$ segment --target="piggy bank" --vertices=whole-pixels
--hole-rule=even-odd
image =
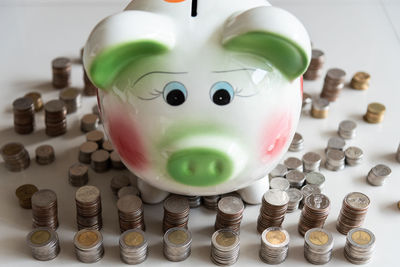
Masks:
[[[273,7],[265,0],[133,0],[124,11],[106,18],[98,24],[90,34],[84,50],[84,67],[90,79],[98,88],[98,100],[105,131],[124,163],[139,179],[138,184],[145,202],[154,203],[162,201],[169,192],[185,195],[213,195],[237,191],[247,203],[260,203],[262,194],[268,189],[267,174],[278,162],[286,151],[293,136],[300,116],[302,92],[302,75],[308,67],[311,51],[310,40],[304,27],[293,15],[279,8]]]

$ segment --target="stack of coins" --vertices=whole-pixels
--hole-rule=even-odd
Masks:
[[[304,236],[304,235],[309,229],[316,228],[323,228],[327,217],[328,217],[330,209],[330,201],[328,197],[322,194],[311,194],[305,199],[304,204],[299,223],[298,228],[299,233]]]
[[[112,151],[110,154],[110,159],[112,168],[118,170],[125,169],[125,166],[121,159],[119,155],[116,151]]]
[[[174,195],[169,197],[164,201],[163,205],[164,209],[163,226],[163,230],[164,234],[168,229],[175,227],[180,227],[187,228],[187,223],[188,225],[190,207],[187,198],[180,196]]]
[[[261,260],[268,264],[279,264],[285,261],[287,257],[288,253],[290,237],[287,231],[279,227],[272,227],[265,229],[261,235],[261,246],[259,255]]]
[[[118,191],[122,188],[131,185],[131,182],[128,176],[123,174],[116,174],[112,179],[110,185],[112,191],[115,196],[119,195],[118,194]]]
[[[287,192],[287,193],[289,197],[289,201],[287,209],[287,213],[290,213],[296,211],[299,207],[300,203],[303,198],[303,194],[302,193],[299,189],[295,188],[290,188]]]
[[[333,238],[331,233],[323,229],[319,228],[314,228],[307,231],[305,235],[304,251],[304,255],[307,261],[313,264],[318,265],[326,264],[331,260],[332,256],[333,244],[334,246]]]
[[[17,98],[13,103],[14,125],[14,129],[16,133],[21,134],[28,134],[33,132],[34,130],[35,123],[34,110],[34,104],[32,99],[28,97]]]
[[[374,234],[370,231],[366,229],[362,228],[355,228],[350,231],[347,235],[346,242],[344,250],[344,254],[347,260],[352,263],[357,265],[361,264],[365,264],[371,261],[374,250],[375,238]]]
[[[80,163],[76,163],[69,168],[68,177],[69,175],[69,183],[74,186],[79,187],[86,185],[88,182],[88,168],[87,166]]]
[[[133,229],[140,229],[144,231],[145,229],[144,216],[144,212],[142,200],[136,195],[125,195],[118,200],[117,203],[118,212],[120,229],[121,233],[125,232],[126,230]]]
[[[305,180],[305,174],[299,171],[295,170],[292,170],[287,173],[286,178],[288,181],[290,185],[290,187],[299,189],[303,187]]]
[[[139,229],[132,229],[126,231],[121,235],[119,240],[120,252],[120,256],[122,261],[127,264],[134,265],[139,264],[145,261],[148,255],[148,244],[147,240],[143,231]]]
[[[83,186],[77,190],[75,195],[77,220],[77,224],[78,230],[85,229],[91,229],[100,230],[102,227],[102,212],[101,197],[100,192],[98,188],[94,186]]]
[[[240,248],[240,242],[238,233],[235,232],[229,229],[222,229],[213,233],[211,241],[211,259],[215,264],[220,265],[232,265],[237,262],[239,256]]]
[[[79,158],[78,156],[79,162],[89,164],[91,163],[91,156],[94,152],[98,150],[99,147],[97,143],[93,142],[84,142],[79,148]]]
[[[30,157],[28,152],[22,144],[18,143],[9,143],[4,145],[1,149],[1,151],[2,157],[5,163],[5,167],[10,171],[14,172],[18,172],[23,170],[29,167],[30,163]]]
[[[90,229],[82,229],[75,234],[74,239],[74,243],[75,253],[78,260],[84,263],[93,263],[99,261],[104,256],[104,252],[103,239],[102,235],[99,231]]]
[[[56,230],[58,227],[58,216],[57,201],[57,197],[55,193],[51,190],[47,189],[43,189],[38,191],[34,193],[31,199],[32,206],[33,224],[33,228],[42,227],[47,227]]]
[[[117,197],[118,195],[118,199],[121,198],[126,195],[134,195],[139,197],[140,196],[140,192],[138,188],[130,185],[131,186],[126,186],[119,189],[118,192]]]
[[[383,121],[384,116],[386,109],[386,108],[383,104],[377,103],[372,103],[368,105],[367,112],[363,117],[366,122],[371,123],[379,123]]]
[[[36,162],[40,165],[47,165],[51,163],[55,160],[55,156],[54,149],[51,145],[42,145],[38,147],[37,147],[35,151],[36,157]]]
[[[321,75],[322,74],[322,70],[325,60],[325,56],[323,51],[317,49],[313,49],[312,51],[312,55],[311,59],[310,64],[307,70],[304,74],[303,76],[305,80],[314,80],[318,79]]]
[[[96,130],[92,130],[94,131],[91,131],[86,134],[86,138],[88,142],[93,142],[97,143],[101,148],[103,141],[104,143],[104,133],[102,131]]]
[[[52,61],[52,67],[53,79],[52,81],[53,87],[58,89],[67,87],[70,85],[71,67],[72,63],[70,59],[64,57],[60,57],[55,59]]]
[[[327,117],[328,115],[330,104],[330,103],[327,99],[323,98],[314,98],[312,102],[311,114],[313,118],[322,119]]]
[[[345,140],[339,137],[331,137],[328,141],[328,142],[327,146],[325,150],[326,154],[329,150],[338,150],[343,151],[346,144]]]
[[[187,199],[189,203],[190,208],[195,208],[200,207],[202,202],[201,201],[201,196],[186,196]]]
[[[341,122],[340,122],[339,126],[338,131],[339,136],[344,139],[354,139],[356,136],[356,132],[357,124],[353,121],[349,120],[345,120]]]
[[[230,229],[236,232],[240,232],[240,227],[241,221],[243,217],[244,206],[243,201],[239,198],[232,196],[222,197],[218,203],[218,207],[215,225],[215,230],[224,229]]]
[[[276,177],[271,180],[269,186],[270,184],[270,189],[278,189],[283,191],[287,191],[290,187],[290,185],[289,181],[285,178],[280,177]]]
[[[81,122],[80,128],[82,132],[88,132],[93,131],[97,129],[99,123],[99,119],[98,115],[94,114],[87,114],[82,117]]]
[[[383,185],[386,178],[390,176],[391,172],[391,169],[387,166],[383,164],[379,164],[377,165],[371,169],[367,176],[367,181],[372,185],[377,186],[381,186]]]
[[[110,167],[110,153],[102,149],[96,151],[91,154],[91,166],[94,171],[99,173],[106,172]]]
[[[97,92],[97,87],[92,83],[87,75],[86,71],[84,69],[84,74],[83,78],[84,82],[84,94],[87,96],[95,96]]]
[[[262,205],[260,209],[260,214],[258,218],[257,225],[257,229],[260,234],[267,228],[272,227],[280,227],[284,219],[287,209],[289,201],[289,197],[287,193],[283,191],[275,189],[269,189],[264,195],[262,199]]]
[[[309,93],[304,93],[303,91],[302,104],[302,108],[303,110],[307,109],[310,104],[312,103],[312,99],[311,95],[307,94]]]
[[[32,92],[25,94],[25,97],[32,99],[34,106],[34,111],[37,112],[43,109],[43,103],[42,98],[40,93],[36,92]]]
[[[345,160],[346,164],[350,166],[354,166],[359,164],[362,162],[363,156],[363,152],[360,148],[352,146],[353,147],[348,147],[345,151]]]
[[[296,132],[292,140],[291,144],[289,148],[289,151],[293,152],[297,152],[302,150],[304,146],[304,140],[301,134],[300,134]]]
[[[334,69],[329,69],[325,77],[324,84],[322,91],[320,96],[330,101],[331,102],[336,100],[344,86],[345,78],[346,74],[343,70],[336,68],[332,68]]]
[[[68,88],[64,89],[60,92],[59,99],[63,101],[65,103],[67,110],[67,114],[73,113],[76,112],[81,105],[82,100],[81,99],[81,94],[79,90],[75,88]]]
[[[308,184],[301,188],[301,193],[302,191],[303,196],[302,200],[301,200],[299,208],[302,208],[304,204],[304,201],[309,195],[314,194],[319,194],[321,193],[321,189],[316,185],[312,185]]]
[[[350,87],[357,90],[367,90],[369,87],[370,78],[371,78],[370,74],[369,74],[365,72],[358,72],[354,74],[350,83]]]
[[[343,151],[337,150],[328,150],[327,154],[326,155],[326,160],[325,165],[326,169],[333,171],[338,171],[344,169],[345,165],[345,154]]]
[[[63,101],[59,100],[51,100],[45,104],[45,116],[46,134],[49,136],[58,136],[66,133],[67,129],[67,121],[66,119],[67,109]]]
[[[400,144],[399,144],[396,157],[398,162],[400,163]]]
[[[310,172],[305,175],[306,183],[309,185],[314,185],[323,190],[323,189],[325,182],[325,177],[322,173],[318,172]]]
[[[27,235],[27,243],[31,250],[32,256],[36,259],[42,261],[48,261],[53,259],[57,257],[60,251],[59,241],[58,236],[56,232],[49,228],[44,228],[40,227],[33,230]]]
[[[221,196],[219,195],[215,195],[213,196],[203,196],[202,198],[204,207],[211,210],[217,210],[218,208],[218,201],[220,200]]]
[[[187,229],[178,227],[174,227],[169,229],[164,235],[163,240],[163,252],[166,259],[173,262],[178,262],[182,261],[186,259],[190,256],[191,252],[191,246],[192,240],[191,233]]]
[[[286,166],[288,170],[294,170],[303,171],[303,162],[299,159],[295,157],[289,157],[284,161],[284,165]]]
[[[338,218],[336,227],[339,232],[345,235],[352,229],[361,227],[363,223],[367,213],[370,203],[370,199],[365,195],[361,193],[357,192],[352,192],[345,196],[341,210]]]
[[[278,164],[274,169],[273,168],[269,174],[269,180],[270,180],[276,177],[285,177],[285,176],[288,172],[288,170],[286,166],[282,164]]]
[[[109,153],[113,152],[114,149],[112,143],[108,140],[107,140],[103,142],[102,145],[102,149],[103,149],[109,152]]]
[[[309,152],[305,154],[304,154],[302,158],[303,164],[303,168],[304,172],[308,172],[319,171],[322,158],[321,157],[318,153],[313,152]]]
[[[16,190],[16,195],[19,200],[19,203],[22,208],[27,209],[31,209],[32,205],[31,204],[31,199],[34,193],[36,193],[38,190],[39,189],[35,186],[31,184],[25,184],[21,186],[19,186]]]

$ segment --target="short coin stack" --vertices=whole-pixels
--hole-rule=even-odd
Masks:
[[[58,89],[68,87],[70,84],[71,69],[72,63],[70,59],[64,57],[60,57],[53,60],[52,62],[53,82],[52,80],[53,87]]]
[[[290,237],[287,231],[279,227],[272,227],[265,229],[261,235],[261,248],[259,253],[261,260],[268,264],[279,264],[283,262],[287,258],[289,246]]]
[[[27,209],[31,209],[31,199],[34,193],[36,193],[38,190],[39,189],[35,186],[31,184],[26,184],[19,186],[16,190],[16,195],[19,200],[19,203],[22,208]]]
[[[99,147],[97,143],[93,142],[84,142],[79,148],[79,158],[78,156],[79,162],[89,164],[91,163],[91,156],[94,152],[98,150]]]
[[[217,210],[218,206],[218,201],[220,200],[221,196],[219,195],[214,195],[212,196],[206,196],[202,197],[204,207],[211,210]]]
[[[332,256],[333,244],[334,246],[333,238],[331,233],[323,229],[319,228],[314,228],[307,231],[305,235],[304,251],[304,255],[307,260],[308,261],[313,264],[320,265],[328,263],[331,260]]]
[[[136,195],[125,195],[118,200],[117,203],[118,212],[120,229],[121,233],[125,232],[126,230],[133,229],[140,229],[144,231],[145,229],[144,216],[144,212],[142,200]]]
[[[345,160],[346,164],[350,166],[354,166],[360,164],[362,161],[364,154],[363,156],[363,152],[360,148],[352,146],[350,147],[348,147],[345,151]]]
[[[84,74],[83,78],[84,82],[84,94],[87,96],[95,96],[97,92],[97,87],[92,83],[87,75],[86,71],[84,69]]]
[[[284,219],[287,209],[289,201],[289,197],[287,193],[283,191],[276,189],[269,189],[264,195],[262,199],[262,204],[260,210],[260,214],[258,218],[257,225],[257,231],[261,234],[266,228],[273,227],[280,227]]]
[[[239,256],[240,246],[240,242],[238,233],[228,229],[222,229],[217,231],[212,235],[211,246],[211,259],[215,264],[220,265],[232,265],[237,262]]]
[[[60,251],[59,241],[57,233],[53,230],[49,228],[36,228],[30,232],[27,236],[27,243],[31,250],[32,256],[36,259],[42,261],[48,261],[56,258]]]
[[[45,131],[48,136],[52,136],[53,137],[61,135],[66,133],[67,129],[67,119],[66,121],[67,110],[66,106],[63,101],[59,100],[51,100],[45,104],[45,121],[46,129]]]
[[[243,217],[244,206],[243,201],[239,198],[232,196],[228,196],[222,198],[218,203],[218,207],[215,225],[215,230],[224,229],[230,229],[236,232],[240,232],[240,227],[241,221]]]
[[[112,168],[120,170],[125,168],[125,166],[121,159],[119,155],[116,151],[112,151],[110,154],[110,159]]]
[[[345,165],[345,154],[344,152],[340,150],[331,149],[327,151],[326,157],[325,168],[331,171],[339,171],[344,169]]]
[[[107,171],[110,167],[110,153],[105,150],[101,149],[96,151],[91,154],[91,166],[94,171],[98,173],[102,173]]]
[[[201,200],[201,196],[186,196],[187,199],[189,203],[190,208],[195,208],[200,207],[202,202]]]
[[[372,103],[368,105],[367,112],[363,117],[366,122],[370,123],[374,123],[374,124],[382,122],[383,120],[386,109],[386,108],[383,104],[377,103]]]
[[[305,174],[302,172],[295,170],[291,170],[286,174],[286,178],[288,181],[290,185],[290,187],[299,189],[303,187],[305,180]]]
[[[294,170],[303,171],[303,162],[299,159],[295,157],[289,157],[284,161],[284,165],[286,166],[288,170]]]
[[[14,125],[14,129],[16,133],[21,134],[28,134],[33,132],[34,130],[35,123],[34,110],[34,104],[32,99],[28,97],[17,98],[13,103]]]
[[[312,194],[307,197],[304,202],[304,206],[301,215],[299,223],[298,228],[299,233],[304,236],[304,235],[309,229],[316,228],[323,228],[327,217],[328,217],[330,209],[330,202],[329,198],[322,194]]]
[[[178,227],[187,228],[187,223],[188,225],[190,207],[187,198],[180,196],[174,195],[169,197],[165,200],[163,204],[164,210],[163,224],[162,228],[164,233],[169,229],[174,227]]]
[[[96,130],[92,130],[94,131],[91,131],[86,134],[86,138],[88,142],[93,142],[97,143],[101,148],[103,141],[104,143],[104,133],[102,131]]]
[[[344,255],[348,261],[354,264],[365,264],[371,261],[373,251],[374,253],[375,238],[374,234],[370,231],[366,229],[362,228],[354,228],[347,234],[346,243],[344,250]]]
[[[89,177],[88,176],[88,168],[87,166],[80,163],[76,163],[69,168],[68,177],[69,175],[69,183],[74,186],[78,187],[86,185],[88,182]]]
[[[131,186],[126,186],[119,189],[117,195],[118,199],[121,198],[126,195],[135,195],[139,197],[140,197],[140,192],[138,188],[130,185]]]
[[[30,163],[30,157],[28,152],[22,144],[18,143],[7,143],[1,148],[1,152],[3,159],[5,163],[5,167],[10,171],[14,172],[18,172],[23,170],[29,167]]]
[[[274,169],[273,168],[269,174],[269,180],[270,180],[276,177],[285,177],[285,176],[288,172],[288,171],[287,167],[283,164],[278,164]]]
[[[87,114],[83,116],[81,120],[81,124],[80,127],[82,132],[88,132],[98,129],[99,119],[98,115],[94,114]]]
[[[322,160],[321,156],[317,153],[313,152],[309,152],[305,154],[304,154],[302,158],[303,164],[303,168],[304,172],[308,172],[319,171],[321,162]]]
[[[354,139],[356,136],[356,132],[357,124],[353,121],[349,120],[345,120],[341,122],[340,122],[339,126],[338,131],[339,136],[344,139]]]
[[[310,185],[314,185],[321,189],[321,191],[323,190],[325,182],[325,177],[322,173],[318,172],[310,172],[305,175],[306,180],[306,184]]]
[[[358,90],[366,90],[368,89],[370,84],[369,84],[371,76],[368,73],[364,72],[358,72],[356,73],[355,73],[351,80],[350,84],[351,88]]]
[[[81,99],[81,93],[78,89],[74,88],[68,88],[64,89],[60,92],[59,99],[63,101],[65,103],[67,111],[67,115],[68,114],[76,112],[81,105],[82,100]]]
[[[57,197],[55,193],[51,190],[47,189],[43,189],[38,191],[34,193],[31,199],[32,206],[33,224],[33,228],[42,227],[47,227],[56,230],[58,227],[58,216],[57,201]]]
[[[116,174],[112,179],[110,185],[112,191],[115,196],[119,195],[118,194],[118,191],[122,188],[131,185],[131,182],[128,176],[123,174]]]
[[[299,207],[300,203],[303,198],[303,194],[302,193],[299,189],[295,188],[290,188],[287,192],[287,193],[289,197],[289,202],[288,204],[287,213],[290,213],[296,211]]]
[[[81,186],[76,192],[75,196],[77,217],[77,224],[78,230],[85,229],[93,229],[98,230],[102,229],[102,210],[100,190],[94,186]]]
[[[270,188],[273,189],[278,189],[283,191],[287,191],[290,187],[290,185],[289,181],[285,178],[279,177],[274,177],[270,182]]]
[[[121,259],[124,263],[133,265],[141,263],[145,261],[148,255],[148,244],[147,240],[143,231],[139,229],[132,229],[124,232],[120,237],[119,241],[120,251],[120,255]]]
[[[377,165],[371,169],[367,176],[367,180],[371,185],[378,186],[382,186],[384,183],[386,178],[390,176],[391,174],[391,169],[387,166],[383,164],[379,164]]]
[[[346,73],[342,69],[334,68],[333,69],[329,69],[325,77],[324,84],[322,91],[320,96],[330,101],[331,102],[336,100],[344,86],[345,79]]]
[[[104,252],[103,239],[102,235],[99,231],[95,230],[87,229],[83,229],[76,233],[73,239],[76,256],[78,260],[84,263],[93,263],[99,261],[104,256]]]
[[[330,150],[338,150],[343,151],[346,144],[345,140],[339,137],[333,137],[329,138],[326,149],[325,148],[325,153],[326,153]]]
[[[303,76],[305,80],[314,80],[318,79],[321,75],[322,74],[322,70],[325,60],[325,56],[323,51],[317,49],[313,49],[312,52],[310,64],[307,70],[304,74]]]
[[[169,229],[164,235],[163,240],[163,252],[166,259],[173,262],[178,262],[182,261],[186,259],[190,256],[191,252],[191,246],[192,240],[191,233],[187,229],[178,227],[174,227]]]
[[[328,115],[330,104],[330,103],[327,99],[323,98],[314,98],[312,102],[311,114],[313,118],[322,119],[326,118]]]
[[[363,223],[367,213],[370,203],[370,199],[365,195],[361,193],[357,192],[352,192],[345,196],[340,213],[338,218],[336,227],[339,232],[345,235],[352,229],[361,227]]]
[[[36,157],[36,162],[40,165],[47,165],[51,163],[55,160],[55,155],[54,148],[50,145],[42,145],[38,147],[37,147],[35,151]]]
[[[32,99],[34,106],[34,111],[37,112],[41,110],[42,110],[43,106],[42,98],[40,93],[36,92],[31,92],[26,94],[25,93],[25,97]]]
[[[302,150],[304,146],[304,140],[301,134],[297,133],[295,133],[295,134],[290,145],[289,150],[289,151],[293,152],[297,152]]]

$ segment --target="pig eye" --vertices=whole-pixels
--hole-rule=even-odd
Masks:
[[[213,85],[210,91],[210,96],[213,102],[217,105],[225,105],[229,104],[232,100],[234,96],[234,90],[232,86],[228,82],[222,81],[218,82]]]
[[[163,94],[164,99],[169,105],[174,106],[178,106],[184,103],[186,99],[187,95],[187,91],[185,87],[182,83],[174,81],[170,82],[164,87]]]

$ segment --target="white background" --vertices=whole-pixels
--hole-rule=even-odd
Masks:
[[[57,56],[68,56],[76,59],[90,31],[101,18],[122,10],[128,1],[106,0],[93,1],[87,0],[52,1],[48,0],[0,0],[0,146],[11,141],[23,142],[33,159],[35,147],[45,143],[53,145],[56,151],[56,161],[48,166],[38,166],[33,160],[28,170],[17,173],[9,173],[0,161],[0,266],[23,266],[78,265],[73,250],[72,239],[76,230],[74,194],[76,189],[68,184],[67,173],[68,167],[77,161],[78,146],[86,139],[79,129],[79,120],[83,114],[88,113],[95,103],[95,98],[84,98],[79,114],[68,115],[68,133],[64,136],[48,139],[43,130],[43,112],[36,115],[37,128],[33,134],[26,136],[15,135],[13,126],[11,101],[33,90],[41,92],[45,101],[58,97],[58,91],[52,89],[50,82],[51,74],[50,61]],[[335,244],[332,261],[327,266],[351,266],[343,256],[345,237],[336,232],[335,223],[344,196],[350,191],[360,191],[368,195],[372,202],[364,226],[375,233],[377,241],[375,254],[369,266],[397,266],[400,225],[400,212],[395,205],[400,199],[400,164],[395,161],[395,152],[400,141],[400,88],[399,84],[400,42],[400,0],[273,0],[272,4],[282,7],[292,12],[304,23],[310,34],[315,47],[325,51],[327,58],[325,70],[331,67],[342,67],[348,74],[348,80],[353,73],[360,70],[368,71],[372,76],[371,86],[368,91],[362,92],[345,88],[338,101],[331,106],[329,117],[324,120],[313,119],[307,114],[303,115],[298,130],[305,138],[305,151],[286,155],[301,157],[305,152],[314,151],[322,154],[328,138],[335,135],[339,122],[344,119],[352,119],[358,123],[357,138],[347,143],[363,148],[366,158],[361,166],[347,168],[338,173],[322,170],[327,179],[324,192],[331,199],[332,209],[325,228],[333,232]],[[49,188],[55,191],[58,196],[60,226],[58,230],[61,244],[61,254],[52,262],[40,262],[32,259],[24,239],[31,228],[31,211],[20,208],[14,192],[16,188],[25,183],[33,183],[42,189]],[[209,259],[211,235],[216,214],[201,207],[191,211],[189,226],[193,234],[192,256],[182,263],[171,263],[163,259],[161,237],[162,205],[145,206],[146,234],[149,240],[150,250],[149,258],[141,266],[186,266],[190,265],[213,266]],[[99,187],[102,192],[103,205],[105,257],[95,265],[112,266],[120,265],[118,242],[119,234],[117,212],[109,184],[114,172],[96,174],[90,170],[90,183]],[[258,257],[260,238],[256,231],[256,222],[260,206],[248,206],[245,211],[241,233],[241,253],[237,266],[264,266]],[[291,235],[290,252],[284,266],[311,266],[303,257],[303,238],[296,232],[300,211],[287,215],[283,226]],[[382,162],[392,168],[392,175],[383,187],[372,187],[366,183],[365,177],[372,166]],[[384,122],[379,125],[371,125],[363,122],[362,117],[369,102],[377,101],[386,105],[387,111]],[[73,85],[79,87],[83,86],[81,66],[76,64],[73,68]],[[305,92],[318,94],[322,86],[322,79],[315,82],[305,82]]]

